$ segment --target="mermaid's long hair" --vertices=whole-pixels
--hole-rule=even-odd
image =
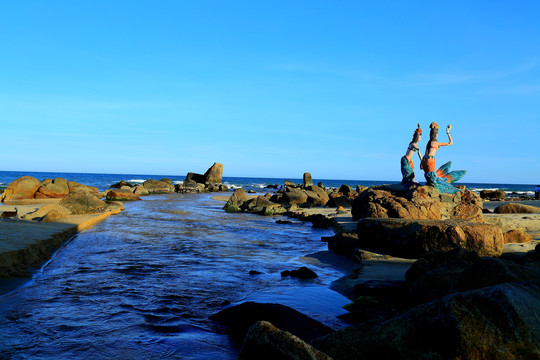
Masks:
[[[420,139],[421,134],[422,136],[422,129],[420,128],[420,124],[418,124],[418,128],[416,129],[415,130],[412,140],[409,145],[413,144],[411,143],[417,143]]]
[[[433,141],[437,141],[439,125],[435,122],[432,122],[430,125],[430,139],[428,142],[426,146],[426,150],[425,154],[429,154],[428,153],[431,148],[431,145]]]

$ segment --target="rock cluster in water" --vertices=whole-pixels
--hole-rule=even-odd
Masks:
[[[265,313],[265,304],[250,304],[251,327],[243,326],[244,340],[239,358],[271,358],[294,359],[489,359],[540,358],[540,250],[540,246],[527,253],[502,253],[504,243],[531,241],[531,235],[519,229],[502,232],[500,226],[484,223],[482,197],[464,189],[453,195],[441,194],[434,188],[423,186],[408,190],[393,186],[385,186],[354,190],[342,187],[339,194],[326,190],[320,183],[318,188],[324,190],[328,199],[325,203],[308,177],[304,175],[304,185],[285,184],[285,189],[272,196],[248,197],[243,190],[237,189],[223,209],[232,212],[242,211],[266,215],[281,214],[294,207],[319,206],[350,206],[357,225],[355,233],[341,234],[324,239],[336,253],[359,259],[369,258],[369,251],[418,259],[411,267],[402,281],[375,280],[357,283],[353,290],[354,302],[345,308],[350,312],[342,317],[355,325],[314,339],[295,328],[295,324],[287,323]],[[540,210],[514,204],[499,208],[496,213],[532,213]],[[241,305],[228,311],[240,317],[243,311]]]

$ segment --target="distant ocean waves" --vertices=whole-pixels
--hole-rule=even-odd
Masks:
[[[0,171],[0,189],[4,189],[9,183],[18,178],[27,175],[35,177],[40,180],[51,178],[61,177],[87,185],[97,187],[100,191],[104,191],[113,184],[123,180],[135,184],[140,184],[149,179],[158,179],[167,178],[172,180],[174,184],[180,184],[185,180],[185,176],[157,175],[125,174],[102,174],[80,173],[57,173],[35,172],[22,172]],[[283,185],[286,179],[298,184],[302,183],[302,179],[294,178],[260,178],[238,177],[224,177],[222,182],[231,189],[243,188],[248,191],[253,190],[257,192],[265,192],[269,185]],[[502,190],[506,192],[508,196],[534,196],[534,191],[535,185],[529,184],[501,184],[479,183],[460,183],[473,191],[478,193],[483,190]],[[322,183],[326,188],[338,188],[343,184],[351,186],[355,188],[357,185],[368,186],[397,183],[397,181],[386,181],[382,180],[376,181],[356,180],[313,179],[314,184]]]

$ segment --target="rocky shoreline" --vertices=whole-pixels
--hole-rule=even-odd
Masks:
[[[276,192],[263,195],[249,195],[239,188],[233,194],[212,197],[225,201],[224,211],[245,212],[268,216],[286,216],[310,222],[315,226],[333,229],[336,235],[320,239],[328,243],[328,254],[317,254],[329,261],[330,253],[335,266],[343,262],[353,263],[349,274],[333,282],[330,287],[351,299],[342,318],[351,326],[335,331],[283,305],[250,303],[229,307],[214,316],[214,320],[221,322],[243,343],[240,358],[304,359],[381,359],[477,359],[540,358],[540,218],[540,208],[518,201],[503,201],[487,208],[482,197],[463,188],[455,195],[441,194],[429,185],[405,189],[399,185],[354,188],[344,185],[338,189],[326,189],[323,184],[314,185],[307,172],[303,184],[286,183],[275,187]],[[223,166],[216,163],[204,174],[188,173],[183,185],[174,185],[167,179],[145,181],[141,187],[121,181],[102,193],[96,189],[62,179],[18,179],[8,186],[0,200],[8,205],[3,205],[2,244],[22,247],[0,251],[0,277],[27,276],[29,270],[48,258],[54,250],[76,233],[123,209],[121,201],[140,200],[142,196],[151,194],[216,192],[229,190],[221,183]],[[395,265],[392,275],[379,280],[367,279],[364,274],[370,267]],[[306,267],[281,276],[313,277],[317,275]],[[27,229],[26,237],[20,236],[22,229]]]
[[[393,186],[333,192],[322,193],[323,187],[306,183],[302,186],[285,185],[285,190],[277,194],[249,197],[239,188],[228,200],[223,210],[231,212],[248,212],[263,215],[285,215],[313,222],[314,226],[334,228],[336,235],[325,239],[331,251],[356,261],[359,267],[349,275],[335,281],[332,287],[353,300],[346,308],[350,313],[343,316],[352,326],[314,338],[296,327],[305,315],[277,314],[266,309],[269,304],[250,304],[250,313],[246,315],[242,304],[216,313],[216,319],[232,326],[225,318],[241,319],[245,325],[241,332],[244,337],[240,358],[247,359],[263,357],[289,359],[382,359],[487,359],[540,358],[540,224],[540,208],[514,201],[501,203],[493,213],[484,208],[482,197],[464,189],[455,195],[440,194],[426,185],[408,190]],[[366,280],[361,278],[362,267],[378,261],[404,261],[408,257],[411,264],[401,280]],[[328,208],[330,198],[339,199]]]

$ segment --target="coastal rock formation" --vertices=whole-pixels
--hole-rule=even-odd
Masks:
[[[491,359],[537,358],[540,354],[540,317],[533,315],[540,313],[540,296],[538,287],[512,283],[498,285],[461,293],[456,293],[413,308],[387,320],[377,323],[366,323],[346,328],[311,342],[314,347],[335,359]]]
[[[208,169],[204,175],[204,183],[209,183],[218,184],[222,183],[223,171],[223,164],[218,163],[216,162]]]
[[[0,196],[0,201],[5,202],[9,202],[22,200],[33,199],[36,192],[41,185],[40,181],[34,177],[28,176],[24,176],[11,182],[4,191],[1,197]]]
[[[266,196],[248,197],[243,189],[240,188],[235,190],[235,191],[223,208],[228,212],[246,212],[269,216],[282,214],[286,212],[287,210],[279,204],[270,201]]]
[[[89,192],[85,191],[78,191],[69,194],[60,201],[60,204],[69,210],[74,214],[80,215],[83,214],[90,214],[104,212],[107,208],[107,204]]]
[[[313,186],[313,182],[312,177],[310,173],[307,172],[303,174],[303,184],[304,188],[306,188],[312,186]]]
[[[315,360],[331,360],[331,358],[322,353],[289,332],[280,330],[267,321],[259,321],[251,326],[243,342],[238,359],[240,360],[263,359],[292,359]]]
[[[51,212],[58,214],[54,215],[59,219],[71,214],[71,211],[65,207],[58,204],[47,204],[30,213],[21,216],[21,220],[38,221],[42,221],[45,216]]]
[[[365,217],[388,218],[421,219],[443,220],[450,219],[468,219],[477,222],[483,222],[483,217],[482,212],[483,206],[482,201],[479,196],[470,191],[460,191],[455,194],[441,194],[436,188],[429,186],[422,186],[406,191],[391,191],[374,188],[370,188],[363,192],[353,201],[352,210],[353,220],[358,220]]]
[[[35,199],[41,200],[48,199],[63,198],[69,194],[79,191],[86,191],[96,196],[99,196],[99,192],[97,188],[83,185],[73,181],[69,181],[63,178],[45,179],[41,182],[36,178],[29,176],[24,176],[11,182],[0,197],[0,201],[8,203],[13,201],[13,203]]]
[[[500,228],[494,225],[479,223],[461,219],[443,220],[421,220],[390,218],[364,218],[358,222],[357,228],[359,247],[372,249],[396,256],[408,258],[416,258],[430,252],[445,252],[457,248],[463,248],[474,252],[481,256],[499,256],[502,252],[504,244],[504,238]]]
[[[520,213],[529,214],[540,213],[540,208],[535,206],[528,205],[516,203],[509,203],[499,206],[494,209],[494,213],[499,214],[513,214]]]
[[[500,190],[484,190],[480,191],[480,197],[483,199],[494,201],[503,200],[506,198],[506,194],[504,191]]]
[[[123,189],[109,190],[106,194],[106,199],[112,201],[132,201],[141,200],[141,199],[138,195],[134,193],[135,187],[134,190],[128,189]]]
[[[54,180],[50,179],[46,179],[41,182],[41,185],[37,191],[34,196],[36,199],[55,198],[62,198],[69,194],[70,190],[67,179],[62,178],[55,178]]]
[[[147,179],[149,180],[144,181],[143,186],[146,190],[147,189],[150,194],[166,194],[173,193],[174,191],[174,187],[171,183],[164,181],[157,180],[151,179]]]
[[[243,339],[249,328],[258,321],[267,321],[273,324],[280,329],[291,333],[305,341],[309,341],[331,333],[333,330],[325,325],[291,308],[280,304],[248,302],[224,309],[210,317],[210,318],[228,326],[227,333],[234,339]]]
[[[234,191],[234,192],[229,199],[223,208],[225,211],[230,212],[238,212],[243,211],[241,207],[245,202],[249,200],[248,196],[246,194],[244,189],[240,188],[239,188]]]

